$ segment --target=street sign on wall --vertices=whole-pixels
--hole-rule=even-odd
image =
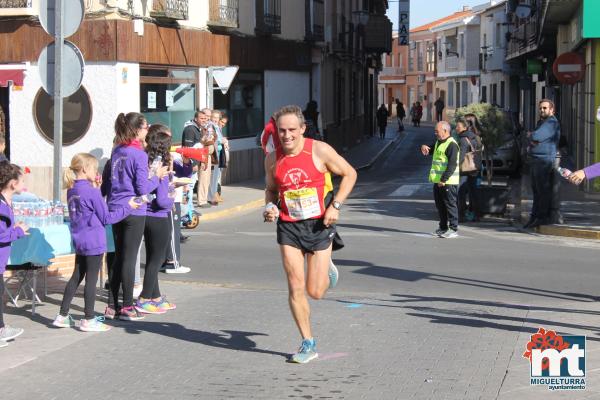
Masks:
[[[582,80],[585,75],[585,62],[580,54],[573,52],[568,52],[560,55],[555,61],[553,65],[553,73],[559,82],[565,84],[574,84]]]
[[[410,16],[410,0],[399,0],[399,16],[398,39],[398,44],[401,46],[409,46]]]

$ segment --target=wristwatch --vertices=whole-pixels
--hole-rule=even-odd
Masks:
[[[333,208],[334,208],[339,211],[341,209],[342,205],[342,203],[338,201],[336,201],[334,200],[332,204]]]

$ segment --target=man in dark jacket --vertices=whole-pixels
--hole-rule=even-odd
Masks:
[[[557,148],[560,138],[560,123],[554,115],[554,103],[550,100],[544,99],[539,102],[540,121],[539,120],[535,131],[528,133],[529,144],[528,149],[528,162],[530,166],[530,171],[533,194],[533,204],[530,219],[524,226],[524,228],[534,228],[549,222],[552,192],[553,167],[556,156]]]
[[[200,111],[196,111],[193,119],[185,123],[184,128],[182,135],[182,147],[192,147],[201,141],[202,135],[201,127],[207,123],[208,117],[204,113]]]
[[[444,101],[442,100],[441,95],[434,103],[434,104],[436,111],[436,118],[438,122],[441,121],[442,121],[443,111],[445,107]]]

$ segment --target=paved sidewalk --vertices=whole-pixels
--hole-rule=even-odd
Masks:
[[[560,195],[561,203],[560,210],[564,220],[564,224],[557,224],[542,226],[536,229],[538,233],[558,236],[573,237],[587,239],[596,239],[600,240],[600,194],[585,193],[577,186],[571,184],[565,180],[561,180],[560,187]],[[522,177],[521,186],[521,219],[523,223],[528,220],[533,198],[529,175],[524,173]]]

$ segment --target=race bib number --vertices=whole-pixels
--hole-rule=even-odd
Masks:
[[[284,198],[290,218],[297,220],[303,220],[321,216],[321,211],[317,188],[302,188],[304,189],[291,190],[284,192]]]

